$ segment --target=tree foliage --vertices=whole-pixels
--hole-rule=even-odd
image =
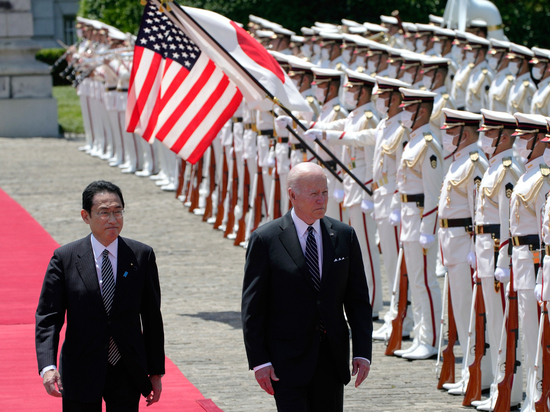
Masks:
[[[429,14],[442,15],[446,4],[446,0],[343,0],[339,1],[329,0],[303,0],[299,2],[288,0],[267,1],[263,0],[179,0],[182,5],[212,10],[238,22],[247,23],[250,14],[266,18],[299,33],[301,26],[311,26],[316,21],[340,24],[342,18],[363,22],[367,21],[377,23],[381,14],[389,15],[393,10],[399,10],[403,21],[427,23]],[[534,46],[550,48],[550,39],[545,33],[545,26],[550,18],[550,2],[546,0],[492,0],[501,12],[506,34],[511,41],[530,47]],[[139,0],[81,0],[80,15],[105,22],[118,28],[136,34],[143,8]]]

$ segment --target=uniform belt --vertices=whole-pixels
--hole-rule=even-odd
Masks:
[[[424,194],[401,194],[401,201],[404,203],[415,203],[419,207],[424,207]]]
[[[277,142],[280,143],[288,143],[289,139],[288,137],[277,137]]]
[[[498,224],[488,224],[486,225],[476,225],[475,229],[475,233],[478,234],[490,234],[495,235],[492,237],[500,238],[500,225]]]
[[[445,228],[462,227],[467,228],[465,229],[470,230],[472,225],[472,219],[470,218],[460,218],[456,219],[439,219],[439,224],[441,228]]]
[[[387,176],[385,176],[381,179],[380,179],[372,184],[373,190],[376,190],[381,187],[388,183],[388,179]],[[423,197],[424,195],[422,194],[421,196]],[[423,204],[423,200],[422,198],[422,202]],[[405,196],[407,196],[406,194]]]
[[[305,152],[306,150],[304,145],[300,143],[296,143],[298,144],[291,144],[291,149],[294,150],[300,150]]]
[[[274,130],[272,129],[269,129],[265,130],[260,130],[259,129],[258,134],[264,136],[268,136],[270,138],[274,138]]]
[[[109,91],[113,91],[117,90],[117,86],[109,86],[111,87],[106,87],[106,89],[104,90]]]
[[[536,250],[540,249],[540,239],[538,235],[525,235],[523,236],[515,236],[511,238],[513,247],[514,246],[530,245],[529,246],[530,250]]]
[[[235,123],[242,123],[243,119],[242,117],[232,117],[232,121]]]

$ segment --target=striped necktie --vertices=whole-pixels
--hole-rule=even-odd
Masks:
[[[106,248],[103,253],[103,257],[101,270],[102,278],[102,295],[105,308],[107,314],[109,317],[114,297],[115,289],[115,284],[113,268],[109,258],[109,252]],[[121,356],[119,351],[112,337],[110,337],[108,353],[108,360],[110,364],[115,365],[120,360]]]
[[[319,267],[319,260],[317,244],[314,233],[314,229],[312,226],[308,226],[308,233],[306,243],[306,247],[305,256],[306,260],[313,283],[316,290],[319,291],[321,281]]]

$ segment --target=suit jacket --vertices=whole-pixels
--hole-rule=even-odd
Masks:
[[[318,355],[320,338],[319,324],[323,324],[337,367],[339,380],[346,385],[350,380],[350,354],[349,345],[350,335],[344,312],[344,308],[352,333],[353,357],[363,357],[371,360],[372,350],[372,312],[359,244],[354,229],[336,220],[326,217],[321,220],[323,251],[323,263],[321,284],[319,292],[315,290],[290,212],[284,216],[264,225],[253,232],[247,249],[242,300],[242,316],[244,340],[250,368],[271,362],[278,377],[289,385],[306,385],[313,376]]]
[[[121,354],[121,359],[144,397],[152,391],[149,375],[164,373],[164,342],[163,325],[160,307],[160,288],[155,256],[152,248],[139,242],[119,237],[118,242],[117,275],[115,293],[110,315],[106,314],[98,281],[90,235],[84,238],[56,249],[47,269],[36,313],[36,347],[39,371],[49,365],[57,365],[59,334],[66,318],[67,325],[65,339],[61,352],[59,369],[64,389],[63,396],[76,401],[86,402],[101,399],[107,368],[108,342],[112,336]]]

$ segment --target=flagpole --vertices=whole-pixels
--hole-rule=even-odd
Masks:
[[[262,90],[266,93],[266,97],[276,104],[305,131],[308,129],[294,116],[290,110],[281,104],[278,98],[274,96],[253,76],[229,53],[225,54],[230,57],[237,66]],[[347,174],[365,191],[372,196],[372,191],[367,188],[360,179],[359,179],[341,162],[339,158],[332,153],[319,139],[315,139],[315,141],[341,168]],[[216,44],[219,49],[225,50],[212,35],[202,28],[202,26],[195,21],[177,2],[173,1],[171,3],[192,22],[203,33],[208,36],[211,41]],[[315,151],[310,148],[299,136],[298,138],[311,153],[318,159],[321,159],[317,155]],[[175,23],[179,22],[176,16],[171,16],[174,18],[170,19]],[[152,0],[159,6],[160,6],[159,0]],[[165,7],[166,13],[174,14],[173,10],[169,12]]]

